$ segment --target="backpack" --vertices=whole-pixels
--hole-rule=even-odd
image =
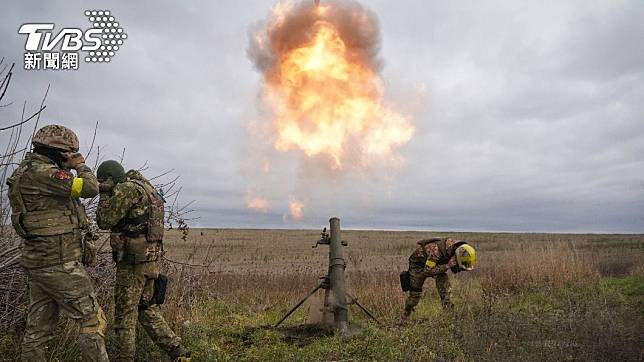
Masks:
[[[144,190],[149,203],[148,211],[145,218],[146,227],[146,238],[148,242],[162,242],[164,234],[164,221],[165,213],[164,206],[165,200],[148,180],[142,177],[140,178],[132,178],[128,180],[138,185]]]

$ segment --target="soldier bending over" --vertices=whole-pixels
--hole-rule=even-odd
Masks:
[[[469,271],[473,269],[476,262],[476,252],[467,242],[449,239],[433,238],[419,241],[419,246],[409,258],[409,270],[401,274],[401,285],[404,291],[409,291],[404,310],[403,319],[407,320],[418,304],[422,295],[422,287],[427,277],[435,278],[436,285],[443,307],[447,309],[454,307],[451,298],[451,288],[447,271],[450,270],[454,273],[464,270]]]
[[[161,314],[159,305],[163,303],[167,278],[159,273],[158,259],[161,255],[164,226],[164,200],[147,179],[134,169],[126,172],[117,161],[110,160],[102,163],[96,171],[100,185],[100,199],[97,211],[97,222],[100,228],[111,230],[110,241],[113,257],[117,267],[116,281],[114,293],[115,303],[115,314],[114,327],[116,335],[117,355],[115,361],[133,361],[135,356],[137,319],[157,346],[164,350],[173,361],[189,361],[190,352],[180,344],[181,340],[172,330]]]

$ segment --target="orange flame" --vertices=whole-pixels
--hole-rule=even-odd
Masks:
[[[246,204],[247,208],[265,214],[269,212],[271,208],[270,203],[266,199],[262,197],[256,196],[249,192],[246,199]]]
[[[368,56],[355,55],[364,49],[353,49],[346,33],[339,30],[337,19],[340,9],[332,9],[337,3],[308,8],[278,5],[274,8],[273,19],[267,28],[267,36],[258,33],[254,37],[256,47],[270,52],[274,62],[264,70],[264,96],[275,115],[273,122],[275,131],[274,147],[280,151],[299,150],[309,157],[320,155],[326,156],[332,169],[341,169],[350,164],[365,166],[373,159],[392,158],[395,148],[408,142],[413,137],[414,129],[407,117],[393,111],[383,104],[383,87],[375,66],[369,61]],[[313,22],[305,26],[311,34],[296,46],[281,50],[271,42],[290,17],[299,16],[298,11],[307,15],[300,22],[306,21]],[[359,14],[353,17],[360,20],[358,25],[373,31],[373,19]]]
[[[289,213],[283,215],[283,219],[285,222],[289,220],[290,219],[296,220],[300,220],[304,217],[304,213],[303,209],[304,207],[304,203],[296,199],[291,199],[289,203]]]

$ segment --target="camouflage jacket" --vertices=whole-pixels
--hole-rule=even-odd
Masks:
[[[98,181],[89,167],[84,166],[78,170],[77,178],[71,171],[59,168],[55,163],[45,156],[29,152],[12,176],[13,177],[22,167],[26,168],[19,185],[10,185],[10,187],[19,187],[27,211],[36,211],[57,209],[62,210],[67,209],[70,202],[79,197],[84,198],[90,198],[98,195]]]
[[[96,217],[99,228],[104,229],[109,229],[115,232],[120,232],[145,233],[146,225],[144,221],[136,224],[124,223],[125,219],[134,219],[143,217],[147,214],[150,205],[144,189],[139,185],[133,182],[132,179],[142,179],[143,177],[139,171],[131,170],[126,173],[126,177],[125,181],[117,184],[113,189],[111,194],[101,193]]]
[[[29,268],[55,265],[77,259],[80,255],[81,247],[81,229],[87,226],[88,222],[84,209],[78,198],[90,198],[98,195],[98,182],[95,176],[87,166],[80,166],[76,176],[68,170],[61,168],[46,156],[34,153],[28,153],[24,159],[8,180],[10,201],[12,208],[12,222],[18,233],[25,238],[22,256],[22,265]]]
[[[459,241],[448,238],[446,239],[428,239],[418,241],[419,246],[409,258],[410,266],[417,268],[422,268],[424,273],[428,276],[434,276],[440,274],[446,273],[451,267],[455,265],[455,252],[453,246]],[[438,245],[444,241],[445,245],[444,250]]]

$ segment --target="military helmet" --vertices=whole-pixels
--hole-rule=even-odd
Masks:
[[[101,163],[98,168],[96,173],[99,180],[106,180],[111,177],[115,183],[123,182],[125,179],[125,171],[122,165],[118,161],[112,160],[108,160]]]
[[[476,263],[476,252],[474,248],[468,244],[463,244],[458,247],[455,252],[457,260],[459,267],[463,270],[469,271],[473,270]]]
[[[39,129],[33,136],[32,143],[35,146],[41,146],[58,149],[63,151],[78,152],[79,146],[79,141],[77,135],[70,129],[61,125],[48,125]]]

